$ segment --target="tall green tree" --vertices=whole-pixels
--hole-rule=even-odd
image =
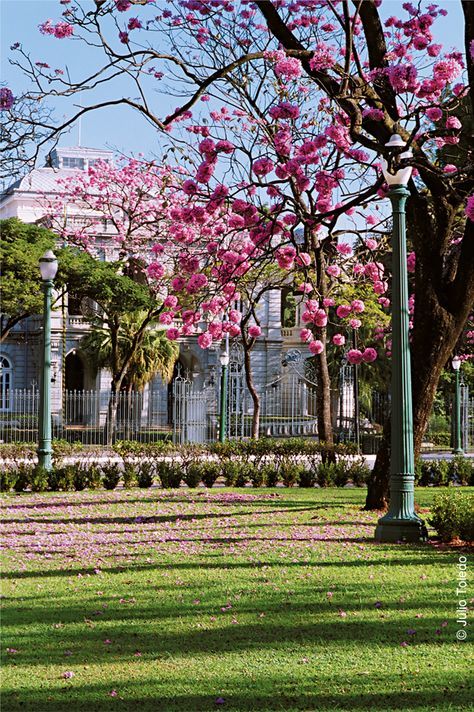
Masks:
[[[33,315],[42,313],[43,307],[43,300],[39,267],[39,260],[46,250],[54,248],[56,238],[54,234],[48,230],[35,224],[25,224],[16,218],[0,221],[1,289],[2,293],[0,323],[1,327],[0,342],[4,341],[8,336],[13,328],[24,319]]]

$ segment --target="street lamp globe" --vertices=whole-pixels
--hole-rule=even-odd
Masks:
[[[400,169],[393,173],[389,170],[389,165],[386,159],[382,157],[381,162],[382,171],[386,181],[389,186],[400,185],[406,186],[410,179],[412,172],[412,167],[410,166]],[[387,149],[391,149],[404,147],[407,143],[398,134],[394,134],[385,145]],[[414,155],[410,149],[399,154],[399,158],[410,158]]]
[[[457,356],[456,356],[452,358],[452,367],[454,371],[459,371],[461,364],[461,359]]]
[[[57,259],[52,250],[47,250],[44,254],[39,260],[39,266],[41,277],[43,281],[53,280],[56,276],[58,269],[58,263]]]
[[[229,364],[230,359],[229,354],[227,351],[223,351],[225,352],[221,352],[220,357],[219,355],[220,362],[222,367],[227,367]]]

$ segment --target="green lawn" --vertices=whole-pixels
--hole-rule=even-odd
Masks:
[[[468,690],[473,661],[471,641],[456,643],[456,566],[460,551],[430,544],[419,546],[375,544],[372,538],[377,515],[360,511],[365,491],[352,489],[198,490],[167,491],[152,489],[3,496],[3,684],[2,709],[6,711],[62,712],[111,710],[181,712],[221,709],[245,712],[287,710],[469,710],[473,692]],[[432,502],[433,490],[424,489],[417,494],[422,511]]]

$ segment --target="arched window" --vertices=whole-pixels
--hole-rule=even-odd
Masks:
[[[0,411],[9,411],[11,408],[11,398],[12,382],[13,370],[10,362],[5,356],[0,356]]]

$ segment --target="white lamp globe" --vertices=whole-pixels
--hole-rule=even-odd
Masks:
[[[387,161],[382,157],[381,162],[383,175],[386,181],[389,186],[400,185],[406,186],[408,183],[412,173],[412,167],[409,166],[404,168],[399,169],[396,173],[391,173],[389,170]],[[407,144],[398,134],[393,134],[389,142],[384,145],[389,149],[403,147]],[[400,153],[400,158],[410,158],[414,155],[411,150]]]

